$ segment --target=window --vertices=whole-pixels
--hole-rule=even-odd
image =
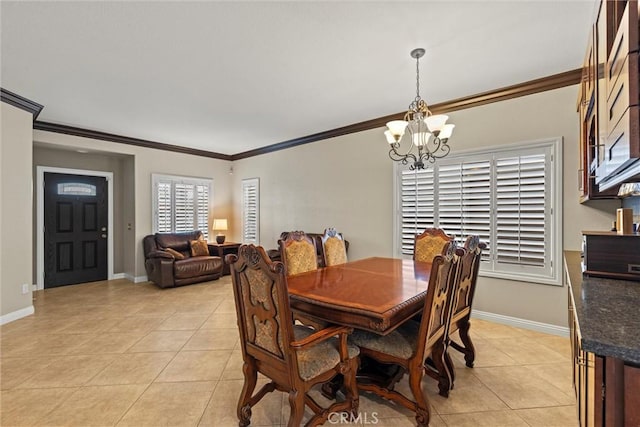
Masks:
[[[57,195],[90,196],[96,196],[96,186],[94,185],[83,183],[58,183],[57,186]]]
[[[196,230],[202,231],[204,238],[208,239],[210,205],[212,198],[212,180],[174,176],[152,174],[153,194],[153,232],[184,232]]]
[[[252,243],[259,246],[259,178],[253,178],[251,179],[244,179],[242,182],[242,232],[243,243],[247,244]]]
[[[560,285],[561,247],[561,178],[560,139],[513,145],[494,149],[454,154],[438,161],[427,170],[413,171],[397,165],[396,184],[396,254],[403,256],[412,256],[414,237],[428,227],[439,227],[454,235],[461,244],[468,235],[477,234],[489,247],[483,253],[480,271],[482,275]]]

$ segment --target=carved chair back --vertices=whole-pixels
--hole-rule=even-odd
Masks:
[[[228,258],[227,262],[234,264],[231,269],[239,330],[243,354],[248,355],[261,362],[260,367],[266,367],[267,373],[273,368],[286,372],[297,372],[296,358],[291,356],[288,344],[294,340],[292,315],[290,310],[288,293],[283,265],[279,263],[271,263],[263,248],[252,245],[244,245],[239,248],[237,260]]]
[[[347,263],[347,253],[344,239],[341,233],[339,233],[333,228],[326,228],[322,237],[322,246],[325,266],[329,266]]]
[[[422,234],[416,236],[414,240],[414,248],[413,259],[416,261],[427,262],[431,263],[435,256],[443,253],[444,248],[447,243],[454,240],[455,236],[447,235],[441,228],[426,228]]]
[[[464,245],[465,252],[461,259],[459,280],[454,301],[452,316],[452,323],[458,319],[469,314],[471,309],[477,280],[482,250],[486,248],[485,244],[479,241],[479,236],[475,235],[473,236],[468,236]]]
[[[313,240],[302,231],[294,231],[289,233],[286,239],[280,241],[280,248],[286,272],[288,276],[318,269],[318,263],[316,249]]]
[[[433,258],[426,298],[422,314],[415,357],[424,360],[424,355],[439,341],[443,339],[450,321],[452,298],[459,270],[459,258],[463,250],[456,247],[455,241],[446,242],[441,253]]]

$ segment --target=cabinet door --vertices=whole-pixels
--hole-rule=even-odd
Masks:
[[[640,386],[640,367],[628,365],[625,365],[624,370],[624,400],[625,404],[624,413],[624,421],[626,425],[635,426],[640,424],[640,398],[639,394]]]
[[[640,122],[638,80],[638,1],[628,1],[619,21],[609,54],[606,67],[607,97],[605,114],[606,114],[608,136],[605,141],[605,188],[616,182],[615,175],[619,174],[640,158]]]

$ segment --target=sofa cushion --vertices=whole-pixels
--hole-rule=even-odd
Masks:
[[[190,241],[202,238],[202,231],[195,231],[193,232],[169,233],[155,233],[155,239],[157,244],[160,248],[164,249],[169,247],[175,250],[183,253],[185,252],[190,253]]]
[[[176,279],[183,279],[212,274],[219,272],[222,265],[222,259],[218,257],[208,256],[202,256],[198,257],[194,257],[181,260],[176,260],[174,263],[174,275]]]
[[[209,252],[207,242],[203,240],[191,240],[190,243],[191,252],[191,256],[196,257],[205,256],[209,256]]]
[[[172,255],[173,255],[176,260],[181,260],[185,258],[185,256],[181,253],[171,248],[167,248],[164,250]]]

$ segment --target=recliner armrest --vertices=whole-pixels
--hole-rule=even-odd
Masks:
[[[155,250],[157,251],[153,251],[148,254],[148,258],[161,258],[173,260],[176,258],[171,254],[165,251],[159,250]]]

